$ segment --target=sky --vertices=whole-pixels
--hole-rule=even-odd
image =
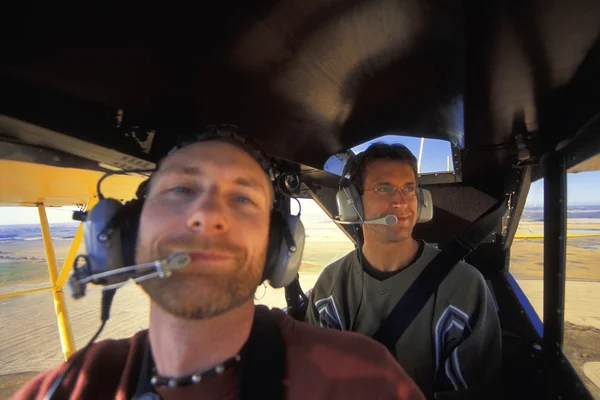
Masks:
[[[600,170],[575,174],[568,174],[567,188],[568,192],[568,204],[573,206],[588,205],[600,205]],[[421,172],[442,172],[447,170],[447,156],[451,156],[451,148],[450,143],[442,140],[424,139],[421,163]],[[33,207],[0,207],[0,225],[19,224],[31,224],[40,223],[37,208]],[[421,138],[396,136],[389,135],[358,146],[353,149],[355,153],[363,151],[374,141],[381,141],[389,143],[401,143],[405,145],[418,157],[421,143]],[[50,223],[72,222],[72,212],[76,207],[64,207],[62,208],[47,208],[47,215]],[[527,200],[526,207],[543,207],[543,180],[533,183]],[[325,165],[326,170],[340,174],[342,166],[333,156]],[[305,203],[303,212],[313,210],[313,206],[308,208]],[[451,157],[450,165],[451,171],[453,167]]]
[[[29,224],[39,224],[39,214],[37,208],[28,206],[28,207],[22,206],[24,207],[0,207],[0,225]],[[74,223],[79,223],[72,219],[72,212],[78,208],[76,207],[65,207],[55,208],[46,208],[46,212],[49,223],[63,223],[67,222]]]
[[[580,173],[571,173],[567,175],[567,182],[568,204],[573,206],[592,205],[600,205],[600,170]],[[421,164],[421,173],[446,171],[447,167],[446,157],[451,155],[451,146],[449,142],[441,140],[424,139]],[[363,151],[373,142],[380,141],[388,143],[400,143],[406,145],[418,159],[420,149],[421,139],[419,138],[390,135],[376,139],[354,148],[355,153]],[[543,180],[532,183],[525,207],[539,207],[543,206]],[[451,169],[453,168],[451,160]]]

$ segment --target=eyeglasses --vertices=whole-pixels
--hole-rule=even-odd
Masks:
[[[365,191],[372,190],[379,194],[393,196],[399,189],[403,195],[407,197],[411,197],[416,195],[417,190],[416,185],[412,184],[408,184],[401,187],[399,187],[389,184],[378,184],[372,189],[365,189]]]

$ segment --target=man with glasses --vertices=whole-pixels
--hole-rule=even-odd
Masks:
[[[357,189],[364,214],[361,219],[367,221],[393,215],[399,219],[395,225],[362,224],[363,243],[356,249],[323,270],[311,293],[306,321],[319,326],[358,332],[372,337],[414,281],[439,251],[431,245],[413,238],[412,233],[418,218],[420,200],[416,158],[404,145],[376,143],[347,162],[342,181],[349,175],[350,184]],[[501,339],[500,326],[494,301],[481,273],[469,264],[462,262],[455,266],[401,336],[394,349],[396,358],[430,399],[438,392],[479,393],[490,385],[499,370],[501,358]]]

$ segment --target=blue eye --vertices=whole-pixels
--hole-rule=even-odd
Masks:
[[[245,196],[240,195],[235,197],[235,201],[236,201],[243,204],[252,204],[252,200]]]
[[[192,192],[192,189],[189,188],[184,186],[176,186],[168,190],[171,192],[183,194],[188,194]]]

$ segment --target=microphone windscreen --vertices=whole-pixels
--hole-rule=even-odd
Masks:
[[[386,219],[385,221],[387,226],[392,226],[398,223],[398,218],[394,215],[389,215],[385,217]]]
[[[167,269],[172,270],[182,268],[186,266],[191,262],[189,254],[183,252],[179,252],[171,255],[167,258],[167,266],[166,264]]]

